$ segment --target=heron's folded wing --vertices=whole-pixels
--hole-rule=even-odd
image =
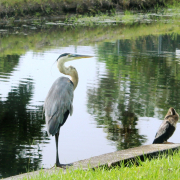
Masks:
[[[71,114],[72,114],[73,108],[72,104],[73,100],[73,92],[74,88],[73,85],[68,78],[64,77],[60,77],[62,78],[58,78],[53,84],[46,98],[44,105],[45,114],[46,118],[46,123],[48,131],[48,133],[52,134],[53,136],[58,131],[60,126],[63,125],[67,117],[65,119],[64,116],[68,116],[67,113],[67,112]]]

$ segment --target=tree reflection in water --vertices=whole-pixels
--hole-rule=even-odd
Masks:
[[[138,119],[134,113],[133,112],[131,106],[131,97],[127,98],[125,94],[123,103],[121,100],[122,98],[119,93],[118,89],[118,82],[113,78],[112,77],[113,74],[109,73],[105,79],[105,77],[101,79],[100,80],[99,86],[98,88],[90,89],[88,91],[88,112],[95,117],[96,122],[98,127],[103,127],[105,132],[107,133],[107,139],[113,141],[116,145],[117,150],[125,149],[134,147],[142,145],[145,141],[146,140],[145,136],[139,134],[139,130],[136,127],[136,126]],[[126,100],[127,103],[129,101],[128,105],[124,105]]]
[[[123,123],[119,126],[120,125],[116,125],[110,129],[107,126],[107,130],[105,127],[105,132],[109,133],[108,134],[108,139],[116,142],[116,144],[117,150],[126,149],[139,146],[143,144],[146,140],[145,136],[139,134],[139,130],[135,127],[137,124],[138,119],[137,118],[134,113],[128,111],[124,111],[122,114],[122,120],[118,119]]]
[[[177,48],[180,49],[179,43],[180,35],[168,34],[170,35],[164,35],[154,36],[150,35],[133,39],[118,40],[115,42],[107,42],[103,43],[98,46],[97,54],[99,62],[103,62],[106,67],[106,73],[100,76],[98,71],[97,82],[94,88],[88,88],[88,112],[95,117],[98,127],[103,127],[105,132],[107,132],[107,138],[116,143],[117,150],[138,146],[142,145],[146,141],[146,137],[139,134],[139,130],[135,127],[138,121],[138,116],[143,117],[155,117],[155,107],[156,109],[156,114],[157,118],[163,118],[164,115],[169,107],[174,107],[178,113],[180,97],[179,95],[180,83],[180,74],[178,70],[180,65],[176,59],[175,53]]]
[[[41,168],[41,164],[42,158],[41,151],[39,147],[39,143],[46,143],[43,141],[47,140],[46,133],[42,131],[42,129],[44,122],[42,118],[42,107],[29,107],[30,102],[33,94],[33,79],[25,79],[17,86],[12,86],[11,92],[9,92],[5,100],[0,100],[0,178],[4,176],[4,178],[9,176],[34,170]],[[12,63],[12,67],[9,66],[7,72],[11,72],[14,66],[14,63]]]

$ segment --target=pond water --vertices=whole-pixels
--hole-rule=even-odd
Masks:
[[[53,82],[60,76],[65,76],[58,71],[55,61],[60,54],[64,52],[91,55],[94,57],[87,59],[82,59],[66,63],[66,66],[71,65],[77,69],[79,76],[79,83],[74,93],[74,110],[73,115],[69,117],[65,124],[61,129],[59,141],[59,155],[61,163],[68,163],[119,150],[135,147],[152,143],[157,130],[169,108],[174,107],[179,114],[180,108],[179,104],[180,100],[180,35],[173,33],[166,34],[141,36],[131,39],[116,39],[112,41],[99,41],[91,44],[75,43],[76,38],[72,41],[66,41],[66,37],[64,37],[65,45],[49,44],[47,31],[41,35],[46,37],[42,44],[39,43],[35,48],[31,48],[29,41],[39,41],[34,34],[33,40],[28,39],[26,34],[15,35],[11,32],[1,36],[1,51],[3,52],[0,56],[0,178],[14,175],[42,168],[49,168],[53,166],[55,162],[55,138],[51,136],[47,136],[44,117],[42,111],[45,98]],[[176,132],[168,141],[178,143],[180,125],[178,122]],[[17,46],[5,48],[9,41],[18,45]],[[23,44],[23,48],[17,44]],[[37,34],[42,34],[39,30]]]

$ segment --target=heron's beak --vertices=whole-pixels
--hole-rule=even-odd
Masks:
[[[70,54],[70,58],[71,57],[75,59],[88,58],[94,57],[92,56],[84,55],[74,54]]]

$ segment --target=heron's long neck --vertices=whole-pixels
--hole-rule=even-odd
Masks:
[[[67,61],[63,59],[59,61],[58,62],[57,66],[60,72],[66,75],[68,75],[72,78],[70,78],[74,85],[74,91],[77,86],[78,82],[78,80],[79,80],[77,71],[75,70],[72,72],[70,69],[70,67],[65,67],[64,63]]]
[[[72,77],[70,78],[74,85],[74,91],[77,86],[79,78],[78,79],[78,74],[75,70],[73,74],[74,75],[69,75]]]

